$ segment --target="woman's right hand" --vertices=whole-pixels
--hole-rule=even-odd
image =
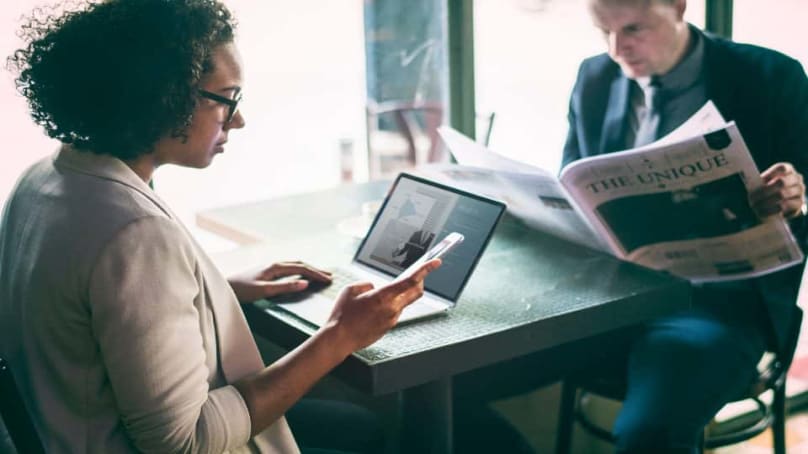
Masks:
[[[336,333],[340,345],[344,345],[348,350],[346,355],[371,344],[380,338],[395,325],[403,309],[423,295],[424,289],[423,282],[426,276],[442,264],[439,258],[427,262],[408,278],[377,288],[367,282],[354,283],[343,288],[338,297],[334,308],[323,330],[332,330]]]
[[[434,259],[426,263],[409,277],[377,289],[368,283],[355,283],[342,289],[328,322],[316,333],[292,351],[257,374],[243,378],[234,384],[246,402],[252,424],[252,435],[256,435],[274,422],[308,391],[313,385],[354,351],[373,343],[394,326],[403,308],[423,295],[423,280],[429,272],[440,266],[440,259]]]

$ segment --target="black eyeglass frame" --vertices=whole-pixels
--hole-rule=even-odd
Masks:
[[[234,98],[228,98],[202,89],[198,89],[198,92],[201,97],[205,98],[227,105],[229,108],[227,117],[225,121],[226,124],[231,122],[238,109],[239,104],[242,99],[242,93],[239,89]]]

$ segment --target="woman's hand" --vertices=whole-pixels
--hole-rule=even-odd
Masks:
[[[331,283],[331,273],[323,270],[318,269],[299,261],[275,263],[268,267],[257,271],[253,270],[232,277],[228,280],[239,301],[243,303],[286,293],[298,292],[307,288],[309,281],[316,281],[326,283]]]
[[[395,325],[403,309],[423,295],[424,289],[423,281],[427,275],[442,264],[439,258],[427,262],[408,278],[377,288],[370,283],[364,282],[351,284],[342,289],[337,299],[329,320],[323,328],[326,331],[336,332],[337,344],[346,348],[346,355],[371,344],[380,338]]]
[[[313,385],[354,351],[373,343],[395,324],[402,309],[423,295],[423,281],[427,274],[441,264],[438,258],[426,263],[410,277],[377,289],[368,283],[359,283],[346,286],[339,295],[329,320],[324,326],[295,349],[260,372],[243,378],[234,384],[246,402],[252,424],[252,435],[256,435],[276,420],[307,392]],[[302,275],[326,277],[326,273],[320,272],[298,262],[275,264],[259,277],[269,278],[287,275],[291,272]]]

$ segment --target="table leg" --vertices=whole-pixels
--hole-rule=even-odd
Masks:
[[[401,402],[402,414],[401,453],[450,454],[453,448],[452,437],[452,379],[447,377],[402,391],[402,398]]]

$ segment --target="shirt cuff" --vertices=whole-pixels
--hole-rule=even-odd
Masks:
[[[250,441],[251,423],[248,409],[242,396],[235,387],[229,385],[214,390],[209,393],[208,402],[202,408],[202,420],[208,422],[208,431],[212,440],[218,439],[218,443],[214,442],[213,444],[222,446],[224,451],[231,450],[245,445]]]

